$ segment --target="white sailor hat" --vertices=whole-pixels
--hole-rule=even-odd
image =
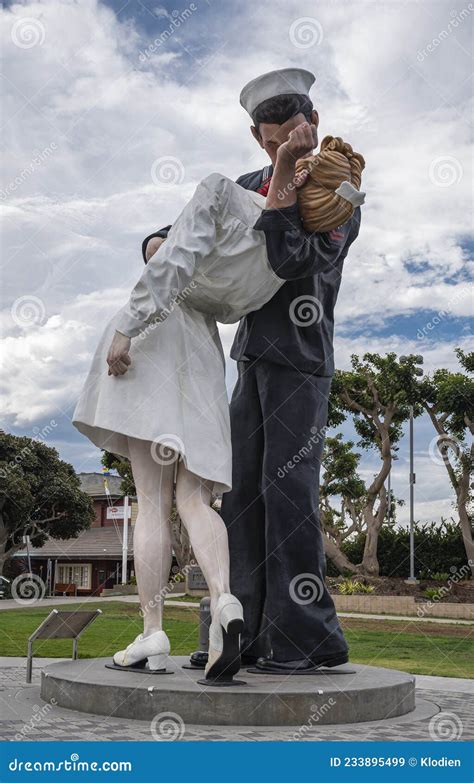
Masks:
[[[315,80],[315,75],[306,70],[298,68],[286,68],[266,73],[252,80],[244,86],[240,94],[240,103],[252,118],[256,108],[265,100],[284,94],[295,94],[308,95],[310,88]]]

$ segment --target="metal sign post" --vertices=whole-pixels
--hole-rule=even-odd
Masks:
[[[33,642],[37,639],[63,639],[67,638],[73,640],[73,651],[72,660],[77,659],[77,643],[79,638],[87,627],[100,615],[102,614],[102,610],[98,609],[94,611],[63,611],[54,609],[33,633],[29,638],[28,642],[27,665],[26,682],[31,683],[32,674],[33,652]]]

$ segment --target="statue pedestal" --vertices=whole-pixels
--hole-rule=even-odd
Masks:
[[[111,662],[111,658],[83,659],[53,663],[42,671],[41,696],[46,702],[54,698],[59,706],[88,713],[149,721],[160,713],[175,712],[186,724],[232,726],[290,726],[344,724],[393,718],[411,712],[415,707],[415,679],[412,675],[395,670],[352,664],[339,668],[339,674],[321,674],[285,677],[252,674],[242,669],[237,676],[246,681],[246,685],[223,688],[206,687],[197,683],[204,675],[202,670],[183,669],[182,665],[188,662],[188,657],[172,657],[168,668],[172,672],[166,676],[106,668],[105,664]],[[345,668],[353,673],[340,673]]]

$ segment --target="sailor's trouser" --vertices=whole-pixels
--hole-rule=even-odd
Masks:
[[[267,655],[272,651],[275,660],[286,661],[308,657],[319,658],[348,650],[337,618],[333,601],[325,585],[326,563],[319,517],[319,475],[326,423],[331,378],[300,372],[294,368],[259,359],[239,362],[239,377],[231,401],[231,424],[233,455],[232,491],[223,496],[222,513],[228,530],[231,559],[231,590],[241,601],[244,607],[245,629],[241,647],[250,654]]]

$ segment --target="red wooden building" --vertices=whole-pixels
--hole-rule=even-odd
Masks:
[[[78,595],[99,595],[103,588],[111,588],[122,582],[123,499],[120,489],[121,479],[115,476],[108,476],[109,498],[105,491],[102,473],[79,473],[82,488],[93,500],[95,519],[91,527],[73,539],[50,539],[40,548],[28,547],[32,571],[40,576],[53,595],[57,584],[75,584]],[[134,575],[133,566],[133,532],[137,511],[136,498],[129,498],[130,512],[129,516],[128,539],[127,579]],[[28,570],[28,553],[26,547],[15,554],[23,570]]]

